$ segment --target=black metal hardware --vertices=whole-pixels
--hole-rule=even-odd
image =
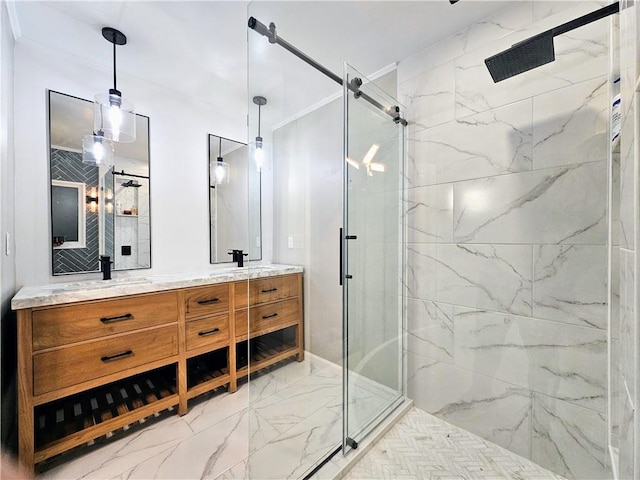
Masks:
[[[339,228],[339,285],[342,286],[343,284],[343,227]]]
[[[261,293],[269,293],[277,291],[277,288],[270,288],[272,289],[268,289],[264,290],[266,289],[261,290]]]
[[[207,331],[199,332],[198,335],[202,337],[203,336],[207,336],[216,333],[220,331],[220,329],[216,327],[216,328]]]
[[[117,175],[131,177],[136,178],[149,179],[149,177],[147,176],[133,174],[125,173],[124,169],[119,172],[115,171],[112,171],[112,175]]]
[[[343,276],[347,279],[351,279],[353,278],[352,275],[346,274],[348,275]]]
[[[248,27],[265,36],[269,39],[269,43],[276,44],[276,43],[309,65],[327,76],[337,83],[343,86],[343,79],[289,43],[277,34],[275,25],[272,21],[268,27],[259,21],[254,17],[250,17],[248,23]],[[391,116],[396,123],[400,123],[406,127],[407,121],[401,118],[398,122],[395,119],[398,115],[389,110],[372,97],[361,91],[357,85],[358,82],[362,83],[362,79],[355,78],[347,84],[347,88],[356,94],[356,98],[360,97],[385,113]]]
[[[238,249],[234,249],[231,251],[227,253],[231,255],[232,255],[232,260],[233,262],[237,262],[237,266],[239,267],[243,267],[244,266],[243,262],[243,258],[244,256],[248,256],[248,253],[243,253],[243,250]]]
[[[110,256],[104,256],[104,255],[99,257],[100,265],[100,270],[103,274],[103,280],[110,280],[111,278],[111,264],[114,263],[110,260]]]
[[[355,450],[356,449],[358,448],[358,444],[357,441],[356,441],[350,437],[347,437],[346,442],[347,446],[348,446]]]
[[[262,315],[262,319],[264,319],[273,318],[278,316],[278,313],[274,313],[269,315],[263,316]]]
[[[132,355],[134,351],[130,350],[127,350],[127,351],[117,354],[110,356],[105,356],[101,357],[102,362],[107,362],[111,361],[128,357]]]
[[[132,319],[134,318],[133,314],[129,313],[126,314],[112,317],[106,317],[100,318],[100,321],[105,324],[113,322],[125,320]]]
[[[347,235],[346,234],[345,239],[349,240],[353,240],[357,239],[357,236],[355,235]]]
[[[220,299],[216,297],[216,298],[209,299],[205,300],[199,300],[197,303],[200,305],[206,305],[213,304],[219,302]]]

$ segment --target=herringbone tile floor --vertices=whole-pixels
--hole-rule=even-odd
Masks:
[[[384,479],[402,480],[417,479],[433,480],[512,479],[523,480],[546,479],[563,480],[564,478],[549,471],[540,466],[501,447],[413,407],[343,478],[351,480]]]

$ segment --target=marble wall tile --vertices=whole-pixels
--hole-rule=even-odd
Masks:
[[[460,119],[432,128],[426,129],[409,136],[407,171],[411,186],[427,185],[532,170],[532,149],[531,100],[526,100],[505,107]]]
[[[611,273],[610,281],[611,283],[611,311],[609,328],[612,339],[620,340],[620,303],[621,299],[620,294],[620,247],[611,247],[611,267],[610,265]]]
[[[559,21],[565,22],[603,7],[609,3],[608,0],[591,1],[583,0],[576,2],[561,0],[546,0],[541,2],[533,2],[533,9],[534,21],[538,21],[552,16]]]
[[[407,79],[398,85],[399,102],[406,107],[406,118],[409,123],[407,132],[412,133],[433,126],[448,122],[454,119],[454,66],[452,61],[434,68],[430,65],[424,66],[425,70],[417,75]]]
[[[634,433],[634,410],[626,391],[622,391],[621,408],[619,412],[620,418],[620,437],[619,460],[619,478],[623,480],[637,479],[634,462],[635,458],[638,454],[637,449],[637,440]]]
[[[637,365],[636,346],[638,333],[637,328],[636,296],[635,287],[635,276],[636,254],[632,251],[621,249],[621,266],[625,271],[624,276],[621,276],[621,289],[625,291],[621,296],[621,315],[620,324],[621,346],[621,365],[622,375],[627,385],[629,392],[632,405],[636,404],[635,392]]]
[[[603,245],[544,245],[534,247],[534,267],[533,312],[534,317],[607,330],[608,304],[607,281],[608,271],[607,264],[608,260],[607,247]]]
[[[463,182],[455,185],[454,192],[454,238],[456,242],[469,243],[581,244],[607,244],[607,185],[603,179],[607,178],[606,162],[590,163]]]
[[[560,399],[594,409],[602,412],[606,411],[607,391],[607,351],[606,332],[596,329],[579,327],[553,322],[492,312],[454,307],[454,332],[455,344],[454,359],[457,366]]]
[[[533,167],[537,169],[595,161],[607,160],[608,149],[608,125],[609,121],[608,82],[606,76],[560,89],[533,98]]]
[[[620,367],[620,341],[613,339],[610,342],[611,357],[610,366],[610,379],[609,383],[610,387],[610,419],[612,438],[612,446],[619,448],[620,417],[622,406],[622,402],[626,398],[623,396],[622,375]]]
[[[433,244],[409,244],[407,248],[407,285],[409,297],[472,307],[485,308],[497,311],[528,315],[532,313],[531,301],[532,297],[531,283],[532,277],[532,247],[524,245],[455,245]]]
[[[411,243],[417,242],[438,243],[451,243],[453,239],[453,184],[440,185],[411,188],[406,191],[406,205],[407,241]]]
[[[511,45],[554,26],[555,17],[551,16],[528,30],[521,30],[477,49],[456,59],[455,64],[456,104],[456,119],[505,105],[606,74],[609,68],[608,61],[609,35],[607,22],[594,23],[555,38],[555,49],[556,61],[495,84],[492,79],[484,63],[485,59],[511,47]]]
[[[611,472],[608,466],[607,423],[605,414],[540,395],[533,394],[533,413],[532,460],[549,469],[570,479],[611,479]]]
[[[406,347],[409,352],[414,353],[449,363],[453,363],[453,347],[454,343],[453,330],[453,306],[451,305],[410,298],[407,302],[407,336]]]
[[[620,168],[620,191],[619,196],[620,200],[619,223],[619,245],[624,248],[629,249],[635,249],[635,216],[634,206],[637,193],[635,190],[634,163],[635,142],[634,131],[634,123],[631,118],[623,118],[620,137],[621,137]]]
[[[620,194],[620,154],[615,152],[612,156],[611,182],[610,186],[611,192],[611,205],[610,209],[611,221],[611,245],[616,246],[620,246],[620,209],[621,205]]]
[[[525,389],[488,377],[476,374],[460,368],[408,352],[408,395],[418,408],[483,437],[527,458],[531,456],[531,401],[530,392]]]

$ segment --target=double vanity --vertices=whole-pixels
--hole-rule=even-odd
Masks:
[[[227,268],[201,274],[173,275],[105,281],[81,282],[22,288],[12,300],[12,309],[17,310],[18,339],[19,454],[21,464],[31,466],[70,449],[89,442],[164,410],[177,410],[181,416],[187,412],[189,399],[223,386],[235,393],[238,379],[292,357],[303,361],[302,268],[282,265],[267,265],[247,268]]]

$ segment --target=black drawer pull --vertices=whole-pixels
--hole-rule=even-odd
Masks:
[[[131,350],[127,350],[127,351],[117,354],[109,356],[105,356],[101,357],[102,362],[107,362],[131,356],[134,352]]]
[[[273,318],[278,316],[278,313],[272,313],[274,314],[262,316],[262,320],[263,319]]]
[[[201,337],[210,335],[216,333],[220,331],[220,329],[216,327],[216,328],[207,331],[199,332],[198,335],[201,336]]]
[[[123,315],[111,317],[106,317],[100,318],[100,321],[105,324],[113,322],[125,320],[132,319],[134,318],[133,314],[129,313]]]
[[[277,288],[270,288],[272,289],[268,289],[264,290],[266,289],[261,290],[262,293],[269,293],[277,291]]]
[[[207,305],[216,303],[220,301],[220,299],[216,297],[216,298],[209,299],[205,300],[199,300],[197,303],[200,305]]]

